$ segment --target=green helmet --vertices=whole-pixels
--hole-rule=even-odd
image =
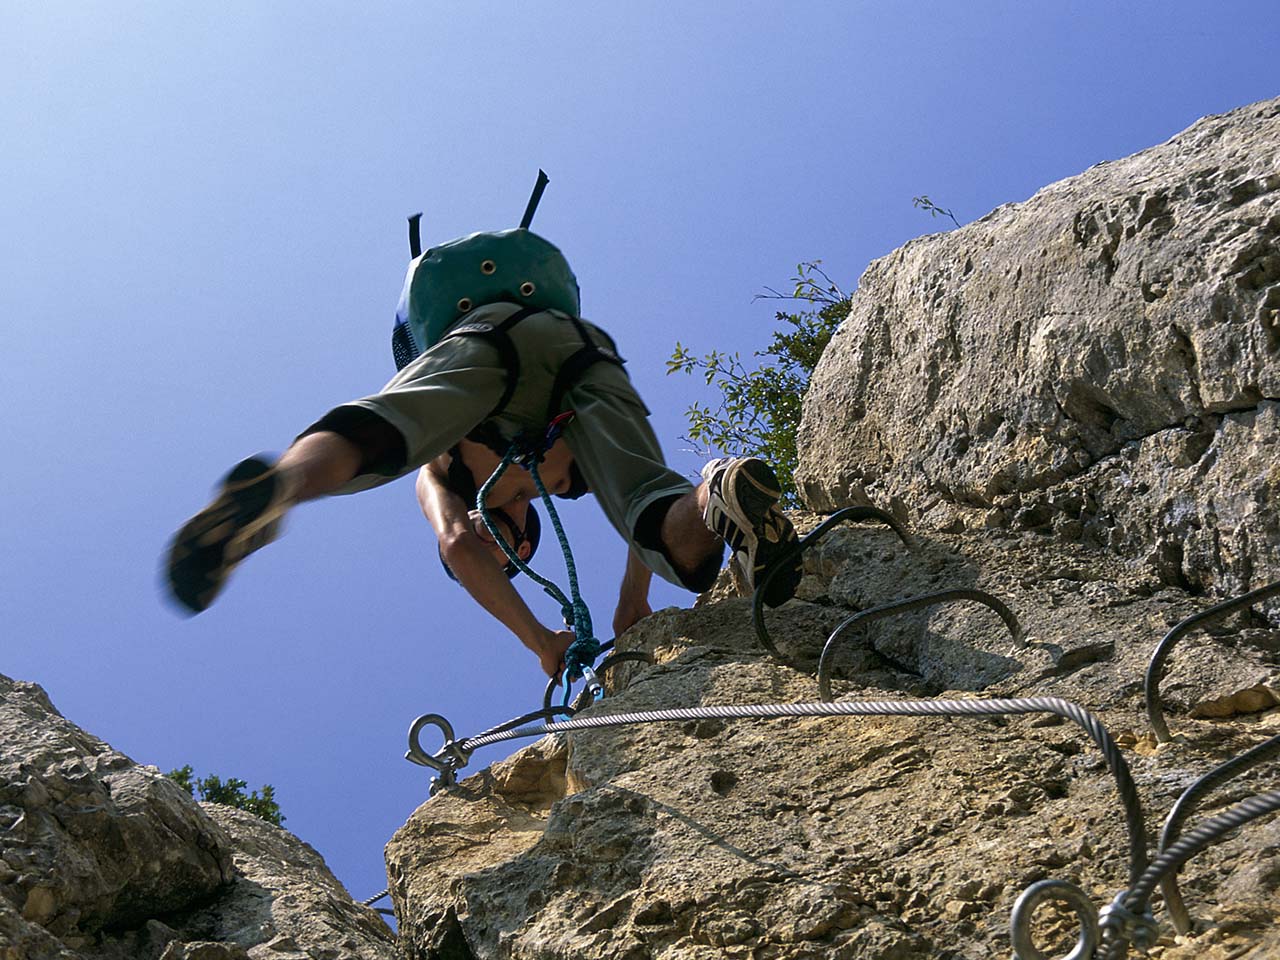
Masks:
[[[558,247],[524,227],[495,232],[476,233],[428,249],[411,262],[396,317],[397,332],[411,342],[397,344],[396,359],[399,368],[439,341],[450,327],[481,305],[505,302],[542,309],[555,309],[576,317],[581,312],[577,279]]]

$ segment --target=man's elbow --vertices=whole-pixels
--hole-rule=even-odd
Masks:
[[[482,549],[482,541],[472,530],[451,528],[439,533],[439,545],[441,555],[447,565],[456,571],[458,562],[465,564],[473,560]]]

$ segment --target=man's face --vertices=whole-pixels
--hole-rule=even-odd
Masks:
[[[510,562],[506,554],[494,539],[488,528],[484,523],[479,510],[472,510],[469,515],[476,535],[483,541],[499,567],[504,567]],[[530,554],[530,544],[515,533],[503,517],[491,514],[494,523],[508,545],[515,549],[518,556],[523,560],[527,560]],[[505,511],[522,530],[527,516],[527,502],[522,502],[506,506]]]

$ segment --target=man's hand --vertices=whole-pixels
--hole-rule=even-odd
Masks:
[[[622,635],[629,628],[643,618],[651,614],[652,610],[645,596],[625,595],[620,598],[614,615],[612,627],[615,637]]]
[[[619,592],[619,598],[613,621],[614,637],[619,636],[637,622],[652,613],[648,600],[648,594],[652,574],[634,550],[629,550],[626,567]]]
[[[576,638],[574,633],[568,630],[554,631],[547,630],[541,644],[541,648],[537,651],[542,669],[550,677],[555,678],[559,684],[561,672],[564,668],[564,654]]]

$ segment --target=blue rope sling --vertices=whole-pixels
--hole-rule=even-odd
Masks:
[[[487,530],[511,562],[561,605],[562,619],[575,633],[575,639],[564,654],[566,699],[569,694],[569,684],[583,678],[589,673],[601,651],[601,643],[595,638],[590,612],[580,593],[575,563],[569,543],[551,497],[541,479],[538,467],[546,451],[554,442],[572,416],[571,410],[552,421],[540,445],[535,448],[520,436],[514,440],[494,472],[482,486],[477,495],[477,507]],[[487,507],[487,498],[493,487],[513,463],[519,463],[529,470],[552,524],[565,559],[571,597],[567,597],[554,582],[538,574],[519,557],[498,529]]]

